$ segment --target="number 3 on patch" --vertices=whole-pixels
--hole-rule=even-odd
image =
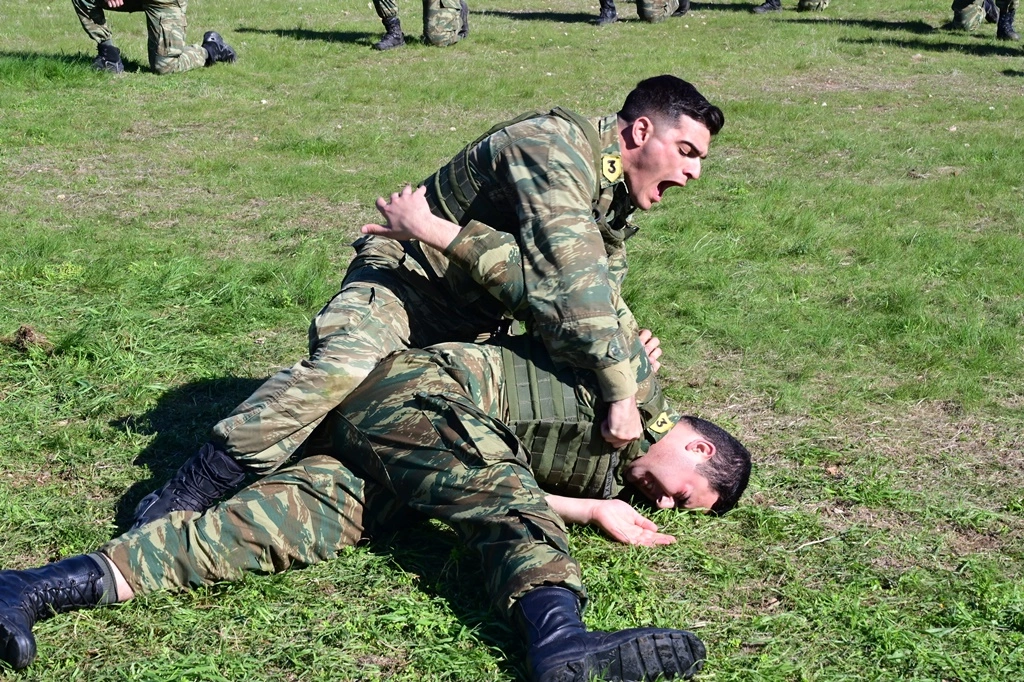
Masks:
[[[613,183],[618,181],[622,175],[622,167],[621,156],[617,154],[611,154],[602,156],[602,169],[603,175],[607,181]]]
[[[651,431],[658,434],[662,434],[670,430],[674,425],[673,421],[666,412],[662,412],[649,427]]]

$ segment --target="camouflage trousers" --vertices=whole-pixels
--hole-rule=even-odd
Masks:
[[[440,47],[449,46],[461,40],[460,32],[463,27],[463,22],[461,14],[462,0],[423,0],[423,33],[424,39],[428,44]],[[377,14],[381,19],[398,18],[398,5],[397,0],[373,0],[374,7]]]
[[[447,294],[420,270],[414,270],[398,243],[382,237],[367,241],[349,267],[340,292],[314,317],[309,330],[309,357],[273,375],[227,417],[213,427],[212,439],[245,468],[258,473],[270,473],[296,452],[330,410],[336,407],[386,355],[410,347],[424,347],[443,341],[472,341],[488,330],[485,322],[463,318],[444,304]]]
[[[409,351],[388,359],[326,419],[307,444],[308,457],[271,475],[203,513],[178,512],[114,539],[100,550],[114,562],[137,594],[192,587],[238,578],[246,572],[271,573],[328,560],[343,548],[409,521],[411,511],[447,523],[482,559],[487,587],[497,609],[507,614],[517,599],[536,585],[563,585],[585,598],[578,564],[570,557],[564,523],[550,508],[531,471],[523,448],[499,418],[501,396],[492,366],[469,359],[468,379],[488,387],[472,399],[443,363],[427,351]],[[458,368],[466,369],[463,353]]]
[[[656,23],[665,20],[675,12],[679,6],[679,0],[636,0],[637,13],[641,20],[651,23]]]
[[[984,6],[984,0],[954,0],[951,7],[953,14],[952,27],[969,31],[977,30],[986,19],[986,12]],[[1015,11],[1020,0],[996,0],[995,5],[1002,14],[1008,11]]]
[[[86,33],[97,43],[111,40],[112,34],[106,23],[105,11],[128,12],[145,12],[147,21],[149,63],[154,72],[161,74],[187,71],[205,65],[209,54],[201,45],[186,45],[186,21],[187,0],[126,0],[122,6],[114,9],[106,8],[104,0],[71,0]]]

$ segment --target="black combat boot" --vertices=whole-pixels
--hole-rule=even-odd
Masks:
[[[1009,8],[1005,11],[1003,11],[999,17],[997,29],[997,38],[1004,40],[1017,41],[1021,40],[1019,34],[1015,32],[1013,24],[1015,16],[1015,8]]]
[[[671,16],[683,16],[689,12],[690,6],[690,0],[680,0],[679,6],[677,10]]]
[[[0,571],[0,657],[15,669],[26,668],[36,657],[36,645],[32,630],[34,624],[55,614],[115,602],[116,588],[105,559],[97,555],[79,555],[35,569]]]
[[[98,55],[92,63],[92,67],[97,70],[118,74],[124,72],[124,66],[121,58],[119,49],[109,42],[103,42],[98,44]]]
[[[617,14],[614,0],[600,0],[600,13],[596,23],[598,25],[606,25],[617,21]]]
[[[460,14],[461,22],[461,27],[458,33],[460,39],[468,36],[469,28],[468,18],[469,10],[466,0],[462,0]]]
[[[575,593],[565,588],[544,586],[533,589],[517,601],[516,615],[528,646],[527,658],[531,679],[535,682],[588,682],[595,677],[611,682],[652,682],[656,679],[670,680],[680,678],[689,679],[699,671],[705,658],[705,647],[697,637],[689,632],[671,629],[641,628],[610,632],[587,632],[580,616],[580,603]]]
[[[398,17],[391,17],[382,20],[386,32],[382,39],[372,46],[374,49],[383,51],[405,45],[404,37]]]
[[[181,466],[168,483],[158,490],[144,497],[138,504],[134,513],[133,529],[138,528],[152,521],[163,517],[174,511],[203,511],[235,489],[244,480],[245,470],[238,463],[211,443],[205,443],[200,450]]]
[[[987,23],[998,23],[999,17],[999,9],[995,4],[994,0],[984,0],[983,5],[983,10],[984,8]]]
[[[751,9],[753,13],[760,14],[782,10],[781,0],[767,0],[762,4]]]
[[[225,43],[221,35],[215,31],[209,31],[204,34],[202,46],[208,53],[208,57],[205,65],[207,67],[219,62],[232,63],[236,61],[237,55],[232,47]]]

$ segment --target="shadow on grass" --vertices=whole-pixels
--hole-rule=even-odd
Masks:
[[[721,3],[695,2],[691,3],[690,12],[701,11],[722,11],[751,13],[754,7],[758,6],[763,3],[758,2],[746,3]]]
[[[129,417],[111,423],[112,428],[155,436],[151,442],[134,460],[134,464],[150,469],[151,478],[134,483],[117,502],[115,521],[119,533],[127,530],[131,523],[135,506],[142,497],[164,484],[173,474],[209,437],[211,427],[228,414],[261,384],[261,379],[223,378],[193,382],[170,390],[161,397],[155,407],[142,415]]]
[[[790,19],[788,23],[813,25],[820,26],[826,24],[838,26],[856,27],[879,31],[903,31],[921,35],[934,33],[939,30],[924,21],[893,21],[871,20],[837,19],[819,15],[819,19],[807,18]]]
[[[262,29],[250,27],[238,27],[235,32],[242,33],[272,35],[283,38],[290,38],[296,40],[312,41],[316,40],[331,43],[349,43],[370,45],[380,39],[377,33],[349,31],[321,31],[297,28],[293,29]]]
[[[521,21],[544,21],[558,23],[595,23],[598,14],[582,13],[571,13],[547,11],[520,11],[485,10],[471,13]]]
[[[987,44],[978,44],[974,45],[955,42],[932,42],[912,39],[908,40],[876,39],[870,38],[866,39],[841,39],[841,42],[849,44],[869,46],[889,46],[916,51],[947,52],[959,52],[970,55],[982,57],[995,56],[1020,56],[1020,48],[1016,46],[1007,46]]]
[[[20,51],[0,51],[0,83],[24,82],[28,80],[49,81],[61,81],[78,80],[93,72],[91,67],[95,56],[83,53],[73,54],[60,54]],[[132,60],[122,58],[126,72],[148,71],[148,66]]]
[[[453,531],[438,526],[422,518],[410,517],[412,523],[388,536],[370,543],[367,549],[376,554],[390,557],[402,571],[419,576],[418,586],[425,594],[445,600],[460,623],[471,630],[480,641],[502,651],[507,655],[498,665],[511,676],[527,679],[526,668],[515,663],[525,661],[525,649],[519,635],[510,623],[493,611],[486,591],[482,586],[486,584],[478,555],[465,547]]]

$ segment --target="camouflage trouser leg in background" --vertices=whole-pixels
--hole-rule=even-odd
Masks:
[[[384,19],[398,17],[398,7],[397,0],[373,0],[374,8],[379,18]]]
[[[187,0],[126,0],[121,7],[114,9],[106,8],[106,11],[128,12],[145,12],[147,19],[148,45],[148,57],[151,68],[158,74],[181,72],[206,65],[207,51],[199,45],[186,45],[186,21]],[[97,43],[111,39],[111,33],[106,23],[104,0],[71,0],[84,30]]]
[[[364,462],[366,470],[412,509],[450,525],[469,547],[480,552],[489,592],[497,609],[507,615],[516,599],[534,587],[546,584],[562,585],[578,593],[585,600],[579,567],[569,554],[565,527],[560,517],[551,510],[529,467],[525,450],[508,428],[498,420],[498,404],[476,396],[472,402],[447,368],[434,361],[429,351],[411,351],[385,360],[345,401],[339,413],[356,428],[343,428],[343,433],[362,433],[367,441],[358,449],[372,453],[372,460]],[[489,383],[486,364],[466,372],[484,385]]]
[[[953,11],[952,27],[969,31],[977,29],[986,19],[986,13],[984,7],[984,0],[954,0],[951,7]],[[996,0],[995,4],[1001,13],[1014,12],[1019,4],[1019,0]]]
[[[111,40],[112,34],[107,24],[104,12],[105,4],[104,0],[72,0],[73,6],[80,20],[82,27],[92,40],[98,43]],[[120,7],[119,11],[128,11]]]
[[[984,7],[984,0],[953,0],[951,7],[953,14],[952,27],[963,30],[972,31],[978,28],[985,21],[986,13]]]
[[[449,46],[461,40],[460,30],[462,29],[461,0],[423,0],[423,9],[424,40],[431,45],[440,47]]]
[[[270,574],[331,559],[344,547],[354,545],[381,523],[390,522],[405,510],[389,491],[358,475],[331,456],[310,456],[265,478],[203,513],[177,512],[111,540],[100,550],[116,564],[137,596],[163,590],[178,590],[238,579],[248,572]]]
[[[637,0],[636,4],[638,14],[641,20],[651,23],[656,23],[664,20],[673,14],[679,8],[679,0]]]

